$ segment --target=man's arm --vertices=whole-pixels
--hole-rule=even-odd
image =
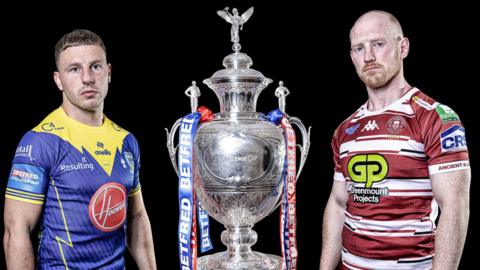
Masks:
[[[145,208],[141,191],[138,191],[138,193],[129,198],[127,235],[127,244],[130,251],[137,264],[138,268],[142,270],[152,269],[156,269],[156,265],[153,241],[151,228],[149,219]]]
[[[441,174],[435,174],[431,176],[433,193],[436,200],[440,208],[441,212],[435,238],[435,255],[433,261],[433,270],[448,269],[457,269],[460,261],[467,232],[469,216],[469,196],[471,174],[469,169]]]
[[[348,199],[347,186],[346,181],[339,181],[335,180],[333,184],[330,196],[324,213],[322,231],[322,250],[320,264],[320,270],[328,270],[335,269],[341,257],[342,241],[342,231],[345,220],[345,215],[346,203]]]
[[[7,268],[11,270],[33,270],[35,267],[34,261],[34,256],[30,234],[39,220],[42,209],[42,205],[23,202],[6,198],[5,200],[4,213],[4,225],[5,229],[3,241]]]

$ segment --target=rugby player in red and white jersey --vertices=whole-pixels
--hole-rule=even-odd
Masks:
[[[332,142],[335,166],[334,184],[324,213],[322,251],[320,269],[456,269],[459,264],[465,240],[469,216],[470,167],[464,128],[457,114],[447,106],[439,103],[406,82],[403,72],[403,60],[409,53],[409,40],[405,38],[398,20],[392,15],[383,11],[371,11],[362,15],[355,23],[350,32],[351,57],[359,77],[366,85],[369,100],[335,130]],[[441,212],[437,223],[438,207]]]

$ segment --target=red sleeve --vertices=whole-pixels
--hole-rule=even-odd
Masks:
[[[469,159],[464,127],[456,113],[452,109],[445,105],[436,102],[427,96],[421,94],[414,97],[415,106],[417,111],[416,115],[425,149],[424,150],[427,157],[427,162],[430,174],[442,173],[447,172],[465,169],[469,168]]]
[[[345,181],[345,177],[343,176],[342,171],[340,160],[340,154],[339,135],[339,131],[340,127],[338,127],[335,131],[333,135],[333,138],[331,144],[333,154],[334,168],[334,180],[343,181]]]

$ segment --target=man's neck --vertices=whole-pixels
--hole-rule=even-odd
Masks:
[[[367,107],[368,111],[376,111],[381,110],[393,103],[399,99],[411,88],[404,78],[399,76],[399,77],[395,78],[386,85],[382,87],[374,89],[367,87],[368,96]]]
[[[90,111],[84,110],[73,105],[63,103],[62,108],[67,115],[77,121],[86,125],[93,126],[101,126],[103,123],[104,118],[103,111],[103,104],[101,107],[94,111]]]

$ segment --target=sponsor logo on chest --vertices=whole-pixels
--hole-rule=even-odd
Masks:
[[[87,161],[86,157],[82,157],[82,161],[80,162],[76,162],[70,163],[62,164],[61,163],[59,167],[62,172],[74,171],[81,170],[89,170],[93,171],[94,169],[94,164],[92,163],[87,162]]]
[[[356,155],[351,158],[348,163],[348,173],[352,182],[357,183],[355,184],[349,185],[348,191],[351,195],[354,202],[361,203],[380,203],[381,196],[388,195],[389,192],[387,187],[378,188],[372,187],[374,183],[382,182],[386,177],[388,173],[389,167],[387,160],[381,154],[359,154],[361,155]],[[364,186],[357,184],[364,184]]]
[[[103,142],[98,141],[97,144],[97,146],[99,149],[95,151],[95,155],[101,155],[103,156],[108,155],[112,155],[111,151],[110,151],[107,149],[105,147]]]
[[[126,205],[127,193],[124,186],[115,182],[109,182],[100,187],[91,198],[89,206],[89,217],[94,226],[101,231],[108,232],[114,231],[123,225],[126,218]]]

